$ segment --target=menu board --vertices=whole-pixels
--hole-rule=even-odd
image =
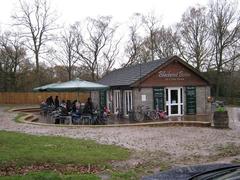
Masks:
[[[155,88],[153,89],[154,105],[154,109],[164,110],[164,88]]]
[[[189,114],[196,114],[196,87],[186,87],[186,113]]]
[[[99,91],[99,100],[100,110],[103,110],[106,105],[106,100],[107,102],[106,95],[106,91],[102,90],[103,91]]]

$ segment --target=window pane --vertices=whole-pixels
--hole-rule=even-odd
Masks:
[[[182,89],[181,87],[180,90],[180,95],[181,103],[183,103],[183,98],[182,95],[183,97]]]
[[[171,90],[170,94],[171,92],[171,103],[178,103],[178,90]]]
[[[171,114],[178,114],[178,105],[172,105],[171,108]]]
[[[168,89],[166,89],[166,101],[168,101]]]
[[[129,110],[133,109],[132,108],[132,92],[129,92]]]
[[[125,103],[126,109],[125,110],[127,115],[128,113],[128,99],[127,92],[125,92]]]

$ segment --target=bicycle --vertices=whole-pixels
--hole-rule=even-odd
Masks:
[[[143,107],[145,106],[141,105],[143,106],[139,106],[138,105],[137,110],[134,114],[135,114],[135,120],[141,122],[144,120],[149,119],[154,120],[156,117],[156,115],[153,110],[152,112],[149,107],[146,107],[144,110]]]
[[[162,110],[157,109],[156,108],[155,113],[156,120],[165,119],[169,118],[168,117],[167,112]]]

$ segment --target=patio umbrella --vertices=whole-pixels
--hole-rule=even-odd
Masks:
[[[74,79],[76,80],[73,80],[61,83],[58,83],[54,85],[47,87],[47,91],[64,91],[71,92],[88,91],[105,90],[109,88],[108,86],[97,83],[92,82],[78,79]]]
[[[97,83],[92,82],[83,80],[77,78],[77,79],[65,82],[59,83],[54,83],[39,87],[32,89],[35,91],[47,91],[64,92],[78,92],[78,100],[79,98],[79,92],[82,91],[90,91],[106,90],[109,88],[108,86]]]
[[[55,85],[60,84],[58,83],[53,83],[49,84],[42,86],[34,88],[33,91],[47,91],[47,89]]]

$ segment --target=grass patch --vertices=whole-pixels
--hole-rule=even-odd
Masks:
[[[21,122],[21,118],[27,114],[21,112],[17,114],[17,115],[14,119],[14,121],[20,123]]]
[[[50,179],[59,180],[79,180],[77,179],[86,180],[100,180],[100,178],[95,175],[91,174],[80,174],[68,175],[64,175],[54,172],[33,172],[35,173],[30,173],[26,175],[18,176],[10,176],[0,177],[0,180],[34,180]]]
[[[216,148],[217,152],[218,150],[217,156],[223,157],[227,157],[239,155],[240,153],[240,146],[233,143],[227,143],[229,144],[218,146]]]
[[[230,162],[233,163],[240,164],[240,158],[235,158],[235,159]]]
[[[132,171],[128,171],[126,172],[116,172],[112,173],[111,178],[111,180],[133,180],[138,179],[136,172]]]
[[[97,165],[103,165],[107,164],[111,160],[123,160],[129,157],[129,150],[112,145],[103,145],[99,144],[94,141],[90,140],[80,140],[62,137],[44,136],[36,136],[19,133],[0,131],[0,166],[6,166],[14,164],[14,165],[19,166],[45,163],[54,164],[73,164],[90,165],[88,164]]]

